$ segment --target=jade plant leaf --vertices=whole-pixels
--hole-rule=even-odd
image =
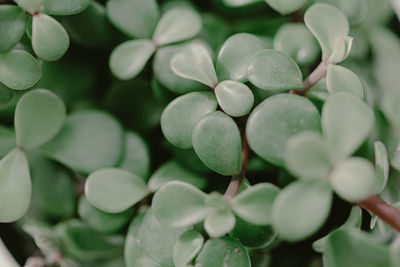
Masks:
[[[332,53],[336,44],[337,40],[343,37],[348,35],[349,31],[349,23],[346,16],[342,11],[335,7],[329,4],[323,3],[316,3],[306,10],[304,17],[304,20],[306,25],[316,38],[318,41],[322,51],[322,55],[323,59],[327,59]]]
[[[350,70],[344,67],[336,65],[330,64],[328,68],[326,81],[327,89],[331,95],[338,92],[346,92],[354,95],[362,99],[364,94],[363,91],[363,87],[360,80],[357,75]]]
[[[323,106],[321,120],[322,122],[323,134],[329,145],[329,149],[334,157],[339,158],[345,157],[351,155],[362,143],[367,137],[373,126],[374,120],[374,116],[373,112],[360,98],[348,93],[340,92],[330,96]]]
[[[192,148],[192,134],[195,127],[202,117],[211,112],[216,110],[218,105],[216,98],[211,92],[192,92],[179,97],[172,101],[164,110],[161,117],[161,128],[164,135],[170,143],[181,148]]]
[[[126,210],[146,196],[149,193],[143,179],[125,170],[116,168],[105,168],[97,170],[89,175],[85,183],[85,193],[89,202],[97,208],[103,211],[111,213],[118,213]]]
[[[285,151],[285,165],[290,172],[301,179],[325,179],[330,171],[331,165],[331,161],[328,148],[319,132],[308,131],[304,131],[290,138],[287,143]]]
[[[248,68],[248,78],[251,83],[260,88],[266,90],[276,90],[297,89],[301,89],[303,86],[301,69],[293,59],[279,51],[272,49],[266,49],[254,55],[253,59]]]
[[[222,175],[231,175],[240,173],[241,163],[241,139],[239,130],[233,119],[227,115],[219,111],[215,111],[208,114],[201,119],[196,126],[193,132],[192,140],[194,149],[196,153],[203,162],[207,166],[214,171]]]
[[[317,42],[314,37],[311,33],[303,23],[286,23],[279,29],[274,38],[274,48],[280,51],[294,59],[300,65],[306,65],[310,64],[316,60],[320,52],[320,49]]]
[[[25,152],[15,148],[8,153],[0,162],[0,222],[5,223],[16,221],[24,215],[28,208],[31,200],[31,191],[32,189],[28,163]]]
[[[204,228],[210,237],[215,238],[219,238],[224,235],[230,232],[233,228],[235,224],[235,217],[231,210],[225,209],[221,209],[223,210],[216,210],[209,213],[204,222]]]
[[[265,160],[279,166],[284,166],[283,160],[286,143],[289,138],[294,135],[305,130],[320,130],[320,116],[318,110],[309,100],[297,95],[285,94],[279,94],[268,98],[258,105],[249,116],[246,128],[246,135],[251,149],[258,155]]]
[[[108,17],[113,25],[128,36],[136,38],[150,38],[157,23],[159,16],[159,11],[157,1],[153,0],[109,0],[106,5]]]
[[[67,33],[63,26],[59,22],[53,18],[45,14],[40,13],[32,17],[32,46],[33,50],[37,56],[47,61],[53,61],[57,60],[63,56],[66,52],[69,46],[69,38]]]
[[[23,9],[17,6],[11,5],[7,5],[3,4],[5,5],[0,5],[0,36],[3,36],[0,40],[0,53],[5,53],[12,49],[19,41],[25,33],[25,28],[27,17]]]
[[[237,241],[229,237],[223,237],[219,239],[209,239],[204,245],[202,249],[196,259],[196,266],[202,266],[200,267],[211,266],[218,266],[241,267],[250,267],[251,265],[249,256],[246,248]]]
[[[90,110],[82,110],[75,112],[68,116],[63,128],[52,140],[41,147],[42,151],[49,157],[71,168],[76,171],[88,174],[100,168],[116,166],[122,154],[123,136],[121,125],[113,117],[106,113],[100,111]]]
[[[17,145],[22,147],[25,149],[30,149],[35,148],[51,140],[60,130],[64,124],[66,117],[66,107],[62,100],[55,94],[50,91],[42,89],[38,89],[33,91],[28,92],[21,97],[16,107],[15,114],[15,121],[16,141]]]
[[[347,36],[343,36],[345,37],[338,38],[333,48],[332,54],[329,56],[328,60],[329,62],[334,64],[339,63],[346,59],[350,53],[353,42],[353,37]]]
[[[331,173],[329,177],[329,180],[333,188],[338,195],[344,199],[351,202],[357,202],[362,200],[368,197],[373,192],[376,187],[377,181],[375,175],[375,170],[372,164],[368,160],[361,158],[355,157],[351,157],[343,160],[336,164]]]
[[[212,88],[217,85],[218,81],[210,53],[205,46],[197,43],[193,43],[186,46],[179,52],[175,54],[172,58],[171,63],[171,67],[174,72],[178,75],[184,78],[193,80],[204,84]]]
[[[267,225],[271,223],[271,211],[273,203],[279,192],[279,189],[275,186],[271,184],[267,183],[260,183],[246,189],[238,194],[232,201],[232,207],[236,215],[248,222],[257,225]]]
[[[332,200],[332,193],[328,183],[316,181],[296,181],[283,189],[275,200],[272,209],[272,224],[274,229],[278,234],[280,238],[293,242],[307,238],[319,229],[328,217]]]
[[[121,44],[114,49],[111,54],[109,63],[112,73],[118,78],[122,80],[126,80],[134,78],[144,67],[154,52],[156,48],[152,41],[144,39],[139,39],[125,42]]]
[[[211,209],[205,205],[205,199],[207,195],[192,185],[178,181],[174,181],[166,184],[159,189],[154,195],[152,203],[152,209],[155,216],[160,223],[166,227],[184,227],[193,225],[204,220]]]
[[[291,13],[302,7],[308,1],[306,0],[265,0],[273,9],[284,15]]]
[[[13,2],[15,2],[21,7],[29,13],[32,14],[39,11],[43,4],[43,1],[45,0],[16,0]]]
[[[380,141],[376,141],[375,143],[374,141],[375,159],[375,166],[376,172],[377,186],[374,192],[376,194],[378,194],[382,192],[385,188],[387,184],[389,176],[389,166],[388,153],[384,144]]]
[[[167,183],[171,181],[180,181],[191,184],[199,188],[204,188],[207,182],[205,178],[194,173],[186,169],[178,163],[174,161],[169,161],[156,170],[150,178],[148,185],[149,190],[154,192],[158,190],[162,186]]]
[[[181,234],[178,239],[175,243],[173,247],[173,260],[176,267],[185,267],[194,259],[201,249],[203,245],[204,241],[204,237],[198,232],[192,229]]]
[[[229,115],[233,117],[238,117],[243,116],[249,113],[252,108],[254,104],[254,96],[250,88],[243,83],[231,80],[225,80],[220,83],[216,86],[214,91],[219,105],[224,112]]]
[[[27,89],[31,87],[37,83],[41,76],[41,70],[40,66],[33,56],[28,53],[28,52],[20,50],[14,50],[4,54],[0,54],[0,82],[12,89],[18,90],[22,90]]]
[[[220,80],[226,80],[245,81],[247,80],[248,68],[255,54],[263,49],[262,43],[258,37],[254,35],[246,33],[238,33],[230,37],[224,42],[219,51],[217,59],[216,68],[217,73]]]
[[[177,6],[166,11],[166,13],[161,17],[155,30],[152,38],[155,43],[160,46],[181,41],[189,39],[197,35],[201,31],[202,27],[202,20],[200,16],[196,11],[191,8],[182,6]]]
[[[81,12],[87,8],[91,2],[91,0],[75,0],[71,1],[57,0],[41,0],[43,1],[43,5],[41,10],[45,13],[51,15],[69,15],[76,14]]]

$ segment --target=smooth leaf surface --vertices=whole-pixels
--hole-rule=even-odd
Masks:
[[[210,237],[215,238],[219,238],[232,230],[235,224],[235,217],[231,210],[224,209],[222,210],[217,210],[209,213],[204,222],[204,228]]]
[[[22,151],[16,148],[10,151],[0,162],[0,222],[7,223],[15,221],[22,217],[28,209],[31,199],[31,191],[32,189],[28,163],[25,152]]]
[[[64,124],[66,117],[66,108],[64,102],[55,94],[50,91],[42,89],[31,91],[23,95],[20,99],[16,107],[14,120],[16,135],[16,141],[17,145],[27,149],[35,148],[51,140],[60,130]]]
[[[272,209],[272,223],[274,230],[278,233],[280,238],[293,242],[307,238],[319,229],[328,217],[332,200],[332,193],[329,185],[324,182],[308,181],[297,181],[284,188],[275,200]]]
[[[248,68],[248,78],[250,82],[259,88],[266,90],[275,90],[298,89],[303,87],[301,70],[297,64],[293,59],[279,51],[271,49],[266,49],[254,55],[253,59]]]
[[[112,72],[116,77],[122,80],[126,80],[131,79],[138,75],[142,70],[156,49],[152,41],[144,39],[139,39],[125,42],[117,46],[112,52],[110,58],[109,65]]]
[[[265,0],[273,9],[277,11],[281,14],[284,15],[291,13],[302,7],[308,1],[306,0]]]
[[[184,267],[192,261],[202,248],[204,241],[204,237],[198,232],[192,229],[180,235],[178,240],[175,243],[173,247],[173,260],[176,267]]]
[[[351,155],[362,143],[365,140],[372,129],[374,122],[374,115],[371,109],[357,97],[351,94],[341,92],[330,96],[323,106],[321,120],[323,131],[323,136],[328,141],[329,149],[334,157],[341,158]]]
[[[5,53],[12,49],[19,41],[25,33],[25,28],[27,17],[23,9],[17,6],[3,4],[5,5],[0,5],[0,36],[3,36],[0,40],[0,53]]]
[[[15,90],[22,90],[27,89],[31,87],[37,83],[41,76],[41,70],[40,66],[33,56],[28,53],[28,52],[20,50],[15,50],[4,54],[0,54],[0,82],[1,82],[8,87]]]
[[[257,225],[267,225],[271,223],[271,211],[273,203],[279,192],[279,189],[275,186],[271,184],[267,183],[260,183],[246,189],[238,194],[232,201],[232,207],[236,215],[248,222]]]
[[[229,115],[233,117],[238,117],[243,116],[249,113],[252,108],[254,104],[254,96],[250,88],[243,83],[231,80],[225,80],[217,85],[214,91],[219,105],[224,112]]]
[[[331,161],[328,148],[319,132],[305,131],[290,138],[287,143],[285,151],[285,164],[288,170],[297,177],[303,179],[324,179],[326,178],[331,167]]]
[[[346,59],[349,55],[352,47],[353,41],[353,37],[347,36],[345,36],[338,39],[337,40],[334,45],[332,53],[329,57],[328,60],[329,62],[334,64],[339,63]]]
[[[15,0],[16,3],[26,11],[32,14],[35,12],[39,11],[42,6],[44,0]]]
[[[194,150],[204,164],[214,171],[222,175],[228,175],[237,174],[240,172],[241,164],[241,139],[239,130],[233,119],[227,115],[219,111],[215,111],[208,114],[200,120],[193,131],[192,141]]]
[[[76,14],[81,12],[87,8],[91,2],[91,0],[72,0],[68,1],[60,0],[43,0],[43,2],[42,11],[47,14],[52,15],[69,15]]]
[[[215,96],[209,92],[192,92],[179,97],[172,101],[164,110],[161,117],[161,128],[164,135],[170,143],[181,148],[192,148],[192,134],[195,127],[202,117],[209,113],[216,110],[218,105]]]
[[[60,59],[66,52],[69,46],[69,37],[66,31],[62,25],[58,21],[51,17],[45,14],[40,13],[32,17],[32,46],[33,50],[37,56],[47,61],[54,61]]]
[[[333,188],[338,195],[344,199],[351,202],[357,202],[362,200],[368,197],[374,190],[376,186],[377,182],[375,175],[375,170],[373,166],[370,162],[365,159],[356,157],[352,157],[344,160],[336,164],[331,173],[329,177],[329,180]]]
[[[85,193],[89,202],[97,208],[103,211],[111,213],[118,213],[126,210],[139,201],[148,194],[147,187],[141,178],[123,169],[111,168],[106,168],[97,170],[89,175],[85,183]]]
[[[324,3],[317,3],[308,8],[304,16],[304,20],[306,25],[316,38],[320,45],[322,51],[322,55],[323,59],[327,59],[332,53],[335,45],[338,39],[348,35],[349,31],[349,23],[346,16],[342,11],[335,7],[331,5]]]
[[[166,184],[159,189],[154,195],[152,203],[152,209],[155,216],[160,223],[166,227],[184,227],[193,225],[204,220],[211,209],[205,205],[205,200],[206,194],[201,191],[194,186],[189,184],[177,181],[173,181]]]
[[[254,35],[246,33],[239,33],[229,37],[222,45],[219,51],[217,59],[216,68],[217,73],[220,80],[247,81],[248,68],[255,54],[263,49],[262,43],[258,37]]]
[[[378,194],[382,192],[385,188],[387,184],[389,176],[389,166],[388,153],[384,144],[380,141],[376,141],[375,143],[374,141],[375,159],[375,169],[376,169],[375,173],[377,182],[377,186],[374,192],[376,194]]]
[[[346,92],[354,95],[362,99],[364,94],[362,85],[360,80],[357,75],[350,70],[344,67],[331,64],[328,67],[326,82],[327,89],[330,94],[341,92]]]
[[[193,43],[186,46],[179,52],[174,55],[171,60],[171,67],[174,73],[184,78],[193,80],[204,84],[212,88],[218,83],[218,81],[210,53],[205,46],[197,43]]]
[[[318,111],[314,105],[308,100],[300,96],[285,94],[279,94],[268,98],[258,105],[249,116],[246,128],[246,135],[251,149],[258,155],[265,160],[279,166],[284,166],[283,158],[285,146],[288,139],[294,135],[305,130],[320,130],[320,116]]]
[[[150,38],[157,23],[159,16],[159,11],[157,1],[153,0],[109,0],[106,5],[107,11],[108,16],[112,24],[121,31],[130,37],[137,38]]]
[[[182,6],[177,6],[166,11],[160,19],[152,37],[154,42],[161,46],[164,45],[181,41],[189,39],[197,35],[201,31],[202,27],[202,20],[200,16],[196,11],[191,8]]]

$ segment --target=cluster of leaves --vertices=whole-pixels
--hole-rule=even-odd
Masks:
[[[188,1],[167,1],[160,6],[155,0],[113,0],[103,1],[20,0],[0,6],[0,156],[0,223],[16,222],[35,242],[43,265],[78,266],[216,266],[307,266],[316,259],[328,267],[367,266],[398,266],[400,262],[400,240],[394,230],[373,214],[368,225],[360,207],[354,205],[346,219],[328,219],[333,206],[333,217],[344,217],[352,204],[360,203],[374,193],[400,209],[400,162],[398,109],[400,76],[395,72],[400,63],[400,40],[385,26],[393,14],[388,1],[278,0],[235,0],[221,0],[214,3],[192,3]],[[310,253],[296,256],[292,262],[280,259],[277,252],[288,242],[303,241],[323,256]],[[198,6],[212,8],[213,13],[201,12]],[[240,183],[232,193],[232,183]],[[73,46],[67,54],[71,38]],[[237,12],[239,19],[229,15]]]

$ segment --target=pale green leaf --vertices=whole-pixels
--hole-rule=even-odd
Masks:
[[[34,13],[39,11],[42,6],[44,0],[15,0],[16,3],[26,11],[31,14],[35,14]]]
[[[202,248],[204,241],[204,237],[198,232],[192,229],[181,234],[179,238],[175,243],[173,247],[173,260],[176,267],[185,267],[192,261]]]
[[[344,67],[331,64],[328,67],[326,82],[327,89],[331,95],[338,92],[346,92],[354,95],[362,99],[364,94],[362,85],[360,80],[355,73],[348,69]]]
[[[280,13],[280,14],[285,15],[293,12],[299,9],[303,6],[304,6],[307,1],[308,0],[265,0],[272,8]]]
[[[374,192],[376,194],[378,194],[382,192],[385,188],[387,184],[389,176],[389,166],[388,153],[384,144],[380,141],[376,141],[375,143],[374,141],[375,159],[375,165],[376,173],[375,173],[377,181],[377,186]]]
[[[222,0],[225,5],[233,7],[239,7],[253,4],[265,1],[263,0]]]
[[[70,15],[79,13],[86,9],[88,7],[92,0],[71,0],[67,1],[63,0],[42,0],[43,2],[42,11],[47,14],[52,15]]]
[[[25,28],[27,17],[23,9],[17,6],[3,4],[5,5],[0,5],[0,36],[2,36],[0,39],[0,53],[4,53],[12,49],[19,41],[25,33]]]
[[[221,210],[216,210],[209,213],[204,222],[204,228],[210,237],[215,238],[219,238],[223,236],[232,230],[235,224],[235,217],[231,210],[223,209]]]
[[[339,63],[346,59],[350,53],[353,41],[353,37],[347,36],[343,36],[345,37],[338,38],[333,48],[332,54],[329,56],[328,61],[329,62],[334,64]]]

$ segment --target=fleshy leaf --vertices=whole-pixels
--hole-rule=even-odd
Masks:
[[[254,96],[252,92],[249,87],[244,84],[240,82],[229,80],[225,80],[217,85],[214,90],[218,103],[223,111],[227,114],[233,117],[238,117],[243,116],[249,113],[252,108],[254,104]]]
[[[284,188],[276,198],[272,208],[272,223],[274,230],[278,232],[280,238],[293,242],[307,238],[319,229],[328,217],[332,200],[332,193],[328,184],[324,182],[314,181],[297,181]]]
[[[144,182],[141,178],[123,169],[111,168],[106,168],[97,170],[89,175],[85,183],[85,193],[89,202],[97,208],[103,211],[111,213],[118,213],[126,210],[139,201],[149,193]]]
[[[227,115],[219,111],[215,111],[208,114],[200,120],[193,131],[192,140],[194,149],[196,153],[203,162],[207,166],[214,171],[222,175],[231,175],[240,173],[241,163],[241,139],[239,130],[233,119]]]
[[[69,46],[69,38],[67,33],[63,26],[59,22],[53,18],[45,14],[40,13],[32,17],[32,46],[33,50],[37,56],[47,61],[53,61],[57,60],[63,56],[66,52]]]
[[[161,128],[164,135],[170,143],[181,148],[192,148],[192,134],[195,127],[202,117],[209,113],[216,110],[218,105],[215,96],[210,92],[192,92],[179,97],[172,101],[164,110],[161,117]]]
[[[308,0],[265,0],[272,8],[280,13],[280,14],[285,15],[293,12],[299,9],[303,6],[304,6],[307,1]]]
[[[173,260],[176,267],[185,267],[194,259],[201,249],[204,243],[204,239],[202,235],[198,232],[192,229],[181,234],[179,238],[175,243],[173,247]]]
[[[375,166],[376,172],[377,186],[374,192],[376,194],[378,194],[382,192],[385,188],[388,181],[389,175],[389,166],[388,153],[384,144],[380,141],[376,141],[375,143],[374,141],[375,159]]]
[[[265,0],[222,0],[225,5],[233,7],[239,7],[249,5],[260,2],[262,2]]]
[[[66,108],[62,100],[55,94],[50,91],[42,89],[32,91],[28,92],[21,97],[16,107],[14,120],[15,124],[16,140],[17,145],[22,147],[25,149],[30,149],[35,148],[51,140],[60,130],[64,124],[66,117]]]
[[[155,45],[150,40],[142,39],[125,42],[119,45],[112,51],[109,62],[110,68],[113,74],[118,78],[122,80],[126,80],[131,79],[138,75],[142,70],[156,49]]]
[[[248,68],[248,78],[251,83],[260,88],[266,90],[276,90],[297,89],[301,89],[303,86],[301,69],[293,59],[279,51],[272,49],[266,49],[254,55],[253,59]]]
[[[220,210],[216,210],[209,213],[204,222],[204,228],[210,237],[215,238],[219,238],[232,230],[235,224],[235,217],[231,210],[224,209]]]
[[[258,105],[249,116],[246,128],[246,135],[251,149],[262,158],[267,161],[280,166],[284,166],[283,155],[287,140],[294,135],[305,130],[320,130],[320,116],[318,111],[314,105],[307,99],[297,95],[285,94],[279,94],[268,98]]]
[[[197,35],[201,31],[202,25],[202,20],[200,16],[196,11],[191,8],[182,6],[178,6],[167,10],[165,14],[161,17],[155,30],[153,36],[153,40],[156,44],[160,46],[185,40],[189,39]]]
[[[330,174],[329,179],[332,187],[339,196],[348,201],[353,202],[357,202],[362,200],[366,198],[373,193],[377,183],[375,175],[375,170],[372,164],[368,160],[361,158],[355,157],[351,157],[343,160],[336,164]]]
[[[18,90],[22,90],[27,89],[31,87],[37,83],[41,76],[41,70],[40,66],[33,56],[26,51],[18,50],[14,50],[4,54],[0,54],[0,80],[3,84],[12,89]]]
[[[140,38],[150,38],[157,23],[160,14],[159,13],[158,5],[156,0],[109,0],[106,7],[108,16],[112,24],[121,31],[127,35],[131,37]]]
[[[31,200],[31,181],[28,164],[25,152],[22,151],[16,148],[10,151],[0,162],[0,222],[5,223],[16,221],[24,215],[28,208]]]
[[[204,220],[207,215],[209,214],[210,208],[205,205],[205,198],[207,195],[192,185],[178,181],[174,181],[166,184],[159,189],[154,195],[152,203],[152,209],[155,216],[160,223],[166,227],[184,227],[193,225]]]
[[[338,39],[335,44],[332,53],[329,57],[328,60],[329,62],[334,64],[339,63],[346,59],[350,53],[353,41],[353,37],[348,36],[344,36],[344,37]]]
[[[2,4],[0,7],[0,36],[2,36],[0,39],[0,53],[5,53],[12,49],[19,41],[25,33],[25,28],[27,17],[23,9],[17,6],[11,5]]]
[[[357,75],[350,70],[344,67],[336,65],[330,64],[328,67],[326,82],[327,88],[330,94],[333,94],[339,92],[346,92],[354,95],[362,99],[364,94],[363,91],[363,87],[360,80]]]
[[[285,153],[285,163],[288,170],[293,174],[302,179],[324,179],[326,178],[331,167],[331,163],[329,151],[320,133],[319,132],[305,131],[290,138],[287,143]]]
[[[179,52],[175,54],[172,58],[171,63],[171,67],[174,72],[178,75],[184,78],[193,80],[204,84],[212,88],[218,83],[218,81],[212,60],[210,53],[205,46],[197,43],[193,43],[186,46]]]
[[[275,186],[271,184],[267,183],[260,183],[246,189],[238,194],[232,201],[232,207],[236,215],[248,222],[257,225],[267,225],[271,223],[271,213],[272,205],[275,199],[279,192],[279,189]]]
[[[362,143],[367,137],[373,127],[374,119],[374,115],[371,109],[357,97],[348,93],[341,92],[330,96],[323,106],[321,122],[322,121],[323,134],[329,145],[329,149],[334,157],[341,158],[351,155]]]
[[[7,107],[13,101],[15,96],[16,96],[16,92],[1,83],[0,84],[0,109]]]
[[[348,35],[349,31],[349,23],[346,16],[342,11],[335,7],[329,4],[323,3],[316,3],[306,10],[304,17],[304,20],[306,25],[317,39],[320,45],[322,51],[322,55],[323,59],[327,59],[331,55],[338,40]]]
[[[258,37],[254,35],[246,33],[239,33],[229,37],[222,45],[219,51],[217,59],[216,68],[217,73],[220,80],[226,80],[245,81],[247,80],[248,68],[255,54],[263,49],[262,43]]]
[[[26,11],[31,14],[35,14],[34,13],[39,11],[42,6],[44,0],[16,0],[13,2],[15,2]]]
[[[87,8],[91,2],[91,0],[74,0],[70,1],[60,0],[43,0],[43,2],[42,11],[47,14],[52,15],[69,15],[76,14],[81,12]]]

